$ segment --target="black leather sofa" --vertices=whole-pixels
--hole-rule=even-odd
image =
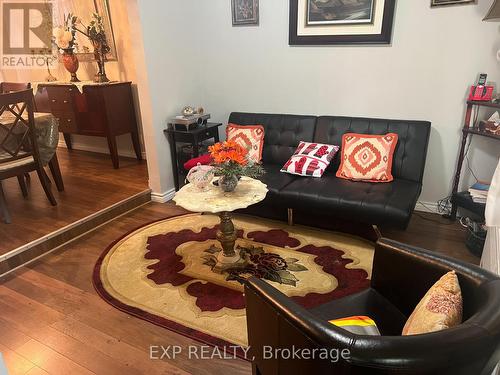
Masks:
[[[409,222],[422,188],[422,182],[431,127],[430,122],[343,117],[335,116],[310,116],[248,113],[233,112],[228,122],[241,125],[263,125],[265,129],[263,159],[266,175],[261,179],[268,185],[269,193],[264,202],[250,208],[245,212],[277,219],[286,218],[286,209],[293,209],[295,216],[301,215],[305,217],[324,213],[327,217],[375,225],[406,228]],[[385,134],[389,132],[398,133],[399,139],[393,162],[394,181],[390,183],[377,183],[355,182],[337,178],[335,174],[340,164],[340,151],[336,156],[322,178],[301,177],[279,172],[281,168],[293,153],[301,141],[341,145],[342,135],[348,132],[371,134]]]
[[[254,278],[249,279],[245,286],[246,305],[250,358],[254,357],[253,370],[254,375],[297,374],[352,374],[363,375],[392,374],[447,375],[491,375],[495,366],[500,360],[500,278],[478,267],[424,250],[383,239],[377,243],[374,259],[371,287],[365,291],[306,310],[264,281]],[[464,302],[463,323],[457,327],[433,333],[411,336],[400,336],[405,322],[419,301],[430,287],[443,275],[450,270],[455,270],[459,279]],[[347,317],[354,315],[368,315],[376,321],[382,336],[366,336],[356,335],[328,323],[332,319]],[[336,362],[325,359],[289,358],[269,354],[285,348],[317,350],[349,349],[350,359]]]

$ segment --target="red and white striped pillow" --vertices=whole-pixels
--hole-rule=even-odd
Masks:
[[[322,177],[323,174],[340,147],[339,146],[316,143],[312,143],[301,141],[295,152],[292,156],[282,168],[281,171],[287,173],[303,176]]]

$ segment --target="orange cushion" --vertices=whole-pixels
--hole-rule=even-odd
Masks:
[[[393,181],[392,170],[393,156],[398,140],[398,135],[394,133],[389,133],[385,135],[371,135],[351,133],[343,134],[341,156],[341,163],[336,175],[336,177],[353,180],[371,182],[389,182]]]
[[[412,335],[428,333],[438,331],[459,325],[462,321],[462,308],[463,304],[460,286],[455,271],[451,271],[445,275],[433,285],[419,303],[404,326],[402,335]]]
[[[243,126],[230,123],[226,129],[227,140],[235,141],[236,142],[243,147],[248,150],[248,158],[255,163],[261,163],[264,141],[264,127],[261,125],[249,125]]]

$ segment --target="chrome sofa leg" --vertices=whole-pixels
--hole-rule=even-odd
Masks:
[[[292,208],[288,208],[287,210],[288,224],[289,226],[293,226],[294,225],[293,218],[293,210]]]

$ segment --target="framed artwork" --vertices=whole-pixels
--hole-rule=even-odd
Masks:
[[[289,45],[324,45],[347,44],[387,44],[391,43],[393,20],[396,0],[290,0]]]
[[[232,22],[233,26],[255,25],[259,25],[259,0],[232,0]]]
[[[111,20],[108,0],[60,0],[54,3],[54,25],[63,25],[64,14],[72,13],[79,17],[85,25],[88,25],[92,15],[92,12],[96,12],[103,17],[103,23],[108,42],[111,49],[110,53],[107,55],[108,61],[117,61],[117,56],[116,47]],[[80,33],[76,33],[76,40],[77,44],[76,51],[79,61],[93,61],[95,57],[93,53],[94,49],[89,39]]]
[[[431,5],[432,7],[439,6],[454,5],[461,4],[465,4],[476,3],[476,0],[431,0]]]

